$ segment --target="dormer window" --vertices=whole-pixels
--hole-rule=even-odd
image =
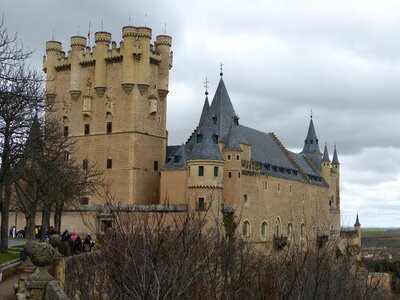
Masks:
[[[310,144],[313,144],[313,140],[310,140]]]
[[[202,142],[202,136],[203,138],[202,134],[197,134],[196,138],[196,142],[197,144],[201,144]]]
[[[213,140],[214,144],[218,144],[218,135],[216,134],[213,135]]]
[[[305,140],[305,144],[309,143],[308,142],[308,140]]]
[[[216,124],[217,122],[217,118],[218,117],[214,116],[211,118],[213,119],[213,123]]]
[[[180,156],[178,155],[174,155],[174,163],[179,163],[180,160]]]
[[[318,144],[318,139],[316,139],[316,144]]]
[[[239,119],[236,115],[234,118],[234,124],[237,125],[238,125],[238,121]]]

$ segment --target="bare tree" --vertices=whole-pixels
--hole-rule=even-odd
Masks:
[[[42,234],[41,239],[45,239],[45,234],[49,231],[50,218],[52,211],[55,210],[55,224],[59,231],[62,211],[66,201],[75,202],[83,192],[91,192],[100,180],[101,173],[91,166],[83,169],[74,159],[74,145],[73,140],[64,137],[62,124],[58,119],[52,118],[48,115],[46,120],[42,119],[42,125],[40,125],[38,116],[34,118],[30,132],[24,151],[24,156],[20,161],[18,167],[18,179],[15,184],[17,194],[22,205],[27,221],[28,232],[27,237],[34,238],[35,216],[37,210],[42,211]]]

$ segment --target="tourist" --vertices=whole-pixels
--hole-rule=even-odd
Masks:
[[[84,252],[91,252],[92,248],[94,244],[94,242],[93,242],[90,234],[87,234],[85,238],[84,239]]]
[[[80,254],[82,252],[83,248],[83,244],[82,240],[80,236],[77,236],[75,241],[74,250],[74,254]]]

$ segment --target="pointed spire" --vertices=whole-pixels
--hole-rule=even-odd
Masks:
[[[224,150],[228,150],[241,151],[241,149],[239,139],[239,130],[238,117],[234,117],[234,118],[231,123],[231,124],[227,138],[224,148]]]
[[[354,227],[361,227],[361,225],[359,221],[359,218],[358,213],[357,211],[356,221],[354,225]]]
[[[338,158],[336,147],[336,143],[334,147],[334,152],[333,157],[332,164],[336,165],[340,165]]]
[[[311,115],[309,127],[303,150],[301,153],[306,154],[312,154],[316,153],[317,154],[322,155],[318,143],[318,138],[317,138],[314,126],[313,121],[312,115]]]
[[[25,144],[24,152],[24,156],[29,159],[34,159],[38,160],[40,158],[43,146],[42,135],[39,120],[37,114],[36,114],[33,119],[27,140]]]
[[[215,94],[210,108],[211,108],[212,116],[216,125],[217,133],[219,134],[220,140],[225,141],[228,135],[229,130],[232,120],[236,115],[228,93],[226,88],[222,77],[221,77]]]
[[[328,151],[327,147],[327,143],[325,141],[325,145],[322,161],[325,162],[330,162],[329,154]]]

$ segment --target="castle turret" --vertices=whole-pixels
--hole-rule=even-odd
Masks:
[[[357,239],[358,244],[361,248],[361,225],[359,221],[359,217],[357,212],[356,221],[354,225],[355,230],[357,233],[358,238]]]
[[[240,146],[239,137],[239,125],[238,121],[239,117],[235,116],[232,121],[227,138],[223,151],[225,163],[224,170],[224,189],[223,194],[224,204],[233,205],[240,203],[242,193],[241,192],[241,160],[242,150]]]
[[[46,41],[46,59],[44,63],[44,70],[46,74],[46,99],[49,101],[53,101],[56,95],[56,91],[57,87],[56,82],[57,73],[55,69],[56,64],[58,59],[61,55],[62,51],[62,46],[61,42],[55,41]]]
[[[71,36],[71,51],[70,55],[71,69],[70,90],[69,92],[73,100],[77,100],[80,96],[82,91],[81,82],[82,78],[81,73],[81,67],[80,63],[83,51],[86,45],[86,38],[82,36]]]
[[[306,154],[313,154],[322,155],[322,154],[319,147],[318,140],[315,130],[313,122],[312,115],[311,117],[309,127],[306,139],[305,140],[303,150],[301,153]]]
[[[165,98],[169,91],[169,71],[172,65],[170,54],[170,50],[172,43],[172,38],[167,35],[159,35],[156,39],[157,50],[161,57],[158,73],[158,93],[161,99]]]
[[[137,27],[137,35],[139,39],[140,51],[140,59],[138,65],[137,79],[138,87],[142,96],[148,90],[150,79],[150,42],[152,35],[152,30],[147,27]]]
[[[222,198],[223,178],[223,170],[224,162],[219,148],[218,139],[211,116],[208,98],[206,97],[200,121],[197,129],[194,143],[190,157],[187,163],[189,170],[188,186],[189,204],[190,207],[201,211],[211,209],[216,212],[220,210]]]
[[[94,58],[96,62],[95,67],[95,80],[94,87],[97,94],[101,97],[103,96],[107,88],[107,66],[105,58],[107,57],[107,54],[111,40],[111,33],[101,31],[95,33],[95,41],[96,45],[94,49]]]
[[[132,26],[125,26],[122,30],[122,34],[124,41],[123,45],[124,47],[123,53],[122,72],[122,82],[121,84],[125,92],[129,94],[134,86],[135,65],[134,60],[135,48],[136,50],[135,43],[135,39],[137,36],[137,28]]]
[[[330,183],[331,179],[330,173],[331,169],[330,163],[331,163],[328,152],[327,145],[325,142],[325,146],[322,160],[321,161],[322,165],[322,169],[321,170],[322,176],[326,182]]]

